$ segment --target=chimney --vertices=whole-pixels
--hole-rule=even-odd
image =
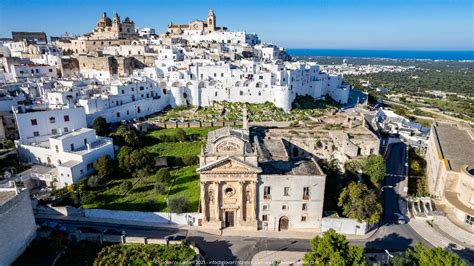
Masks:
[[[243,119],[242,123],[242,127],[244,130],[248,130],[248,117],[246,104],[245,103],[242,111],[242,119]]]

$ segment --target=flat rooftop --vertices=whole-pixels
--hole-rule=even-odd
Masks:
[[[87,132],[95,131],[93,130],[95,129],[85,128],[81,128],[76,130],[75,130],[59,136],[56,136],[52,137],[52,138],[60,140],[63,140],[77,136],[78,136]]]
[[[311,159],[307,158],[295,158],[287,161],[280,160],[278,161],[268,161],[260,163],[259,164],[263,171],[262,174],[265,175],[288,175],[311,176],[320,176],[324,175],[321,169],[316,162]]]
[[[474,166],[474,141],[469,135],[467,130],[473,130],[469,128],[461,128],[456,125],[452,124],[443,123],[439,123],[435,127],[437,134],[440,147],[443,158],[448,160],[452,170],[455,171],[460,171],[462,166],[465,165]]]

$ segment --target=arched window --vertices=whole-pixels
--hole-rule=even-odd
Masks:
[[[55,117],[50,117],[49,119],[50,123],[55,123],[56,121],[55,122]]]

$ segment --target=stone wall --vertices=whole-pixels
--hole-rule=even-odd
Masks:
[[[4,204],[0,206],[0,265],[9,265],[21,255],[29,244],[36,234],[36,225],[33,213],[32,206],[28,190],[25,190]]]
[[[357,235],[365,235],[370,229],[369,225],[364,222],[359,222],[355,219],[343,218],[330,218],[326,217],[322,218],[321,227],[321,232],[325,232],[330,229],[334,229],[338,233],[342,234]]]

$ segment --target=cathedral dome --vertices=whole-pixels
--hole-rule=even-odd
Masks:
[[[102,16],[97,23],[98,28],[99,27],[103,27],[112,26],[112,21],[108,16],[107,18],[107,14],[105,11]]]

